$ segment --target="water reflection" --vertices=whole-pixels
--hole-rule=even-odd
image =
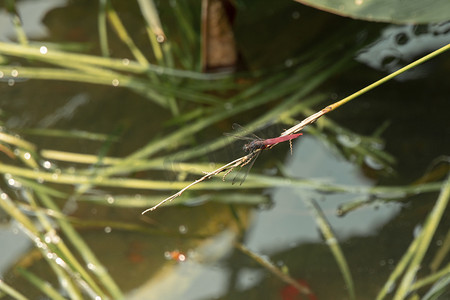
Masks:
[[[41,54],[45,54],[49,51],[48,50],[46,46],[41,46],[40,48],[40,52]]]
[[[437,49],[449,43],[450,39],[450,21],[437,24],[419,25],[391,25],[384,29],[382,35],[377,41],[361,50],[356,59],[361,62],[366,64],[375,69],[385,71],[390,73],[396,71],[419,57]],[[405,80],[424,77],[427,74],[426,67],[422,66],[407,72],[396,78],[398,80]]]
[[[163,299],[168,300],[183,299],[187,300],[192,299],[208,299],[218,297],[226,293],[226,286],[228,285],[229,275],[227,268],[220,265],[219,261],[231,253],[233,249],[232,242],[236,236],[234,232],[226,230],[206,243],[195,249],[195,255],[189,255],[187,258],[184,253],[178,250],[168,251],[165,252],[165,257],[174,260],[172,264],[167,265],[148,281],[135,290],[126,297],[129,299]]]
[[[350,195],[323,195],[310,191],[283,188],[273,189],[272,195],[274,202],[273,208],[269,211],[259,211],[255,217],[255,223],[247,241],[250,248],[255,250],[264,249],[265,253],[271,254],[290,247],[299,245],[304,242],[321,242],[322,238],[317,231],[315,221],[301,199],[305,197],[318,200],[330,223],[340,238],[347,239],[356,236],[372,235],[383,224],[387,222],[398,213],[401,205],[394,204],[388,207],[382,207],[374,213],[373,206],[362,209],[343,218],[337,216],[336,211],[339,205],[351,200]],[[310,136],[306,136],[293,145],[294,152],[292,156],[288,156],[285,171],[297,178],[317,178],[339,184],[354,186],[368,186],[373,185],[373,181],[362,175],[359,167],[338,157],[321,142]]]
[[[283,188],[271,190],[274,201],[274,206],[260,206],[259,210],[233,215],[226,204],[209,209],[208,204],[192,208],[183,207],[164,209],[150,216],[138,227],[134,227],[139,212],[127,207],[111,205],[121,201],[120,194],[106,195],[100,199],[108,206],[88,205],[77,201],[85,186],[75,188],[73,199],[67,202],[78,209],[66,207],[74,216],[86,221],[86,226],[99,222],[97,231],[77,228],[108,268],[124,291],[137,299],[159,298],[164,299],[197,299],[228,296],[235,299],[234,293],[241,293],[241,298],[249,299],[246,293],[255,292],[255,299],[278,293],[284,285],[279,279],[271,277],[266,270],[234,249],[234,242],[241,237],[248,247],[277,262],[280,268],[287,268],[300,281],[304,275],[315,279],[318,286],[324,286],[332,292],[343,291],[341,274],[333,273],[335,263],[317,230],[313,219],[301,200],[306,197],[318,200],[337,233],[338,239],[348,246],[346,253],[352,258],[355,274],[373,274],[379,266],[389,271],[395,262],[388,242],[373,245],[374,239],[367,241],[399,211],[399,205],[392,204],[376,211],[369,207],[350,214],[344,218],[337,218],[335,212],[339,204],[349,200],[347,196],[317,194],[312,189],[308,191]],[[126,124],[127,132],[123,137],[125,148],[120,152],[117,146],[112,147],[115,155],[127,154],[142,146],[145,140],[161,134],[160,126],[169,119],[168,113],[162,113],[141,99],[124,94],[122,89],[114,89],[115,95],[106,94],[104,90],[97,90],[97,98],[87,86],[82,86],[84,93],[79,93],[79,86],[75,86],[76,92],[55,94],[59,91],[66,91],[69,85],[54,84],[49,95],[43,94],[38,82],[37,90],[26,87],[30,95],[15,98],[14,105],[23,102],[23,107],[17,107],[12,115],[17,115],[15,124],[8,119],[7,126],[25,126],[28,117],[22,112],[29,112],[37,121],[30,124],[45,127],[60,127],[68,120],[68,128],[87,127],[97,131],[110,132],[113,125]],[[295,154],[288,157],[287,172],[296,177],[319,178],[353,186],[372,186],[374,182],[362,176],[359,168],[336,157],[313,138],[306,137],[294,145]],[[339,142],[346,147],[357,147],[361,140],[338,135]],[[67,149],[89,153],[98,153],[99,147],[86,148],[77,141],[75,146]],[[59,178],[62,171],[47,160],[41,163],[46,170],[52,168],[54,179]],[[44,107],[41,101],[34,101],[33,95],[38,95],[39,100],[70,99],[64,104],[47,103]],[[405,34],[396,35],[396,44],[403,46],[410,45],[410,40]],[[238,105],[224,100],[223,106],[227,111]],[[286,67],[293,67],[295,59],[282,59]],[[366,261],[362,260],[375,252],[380,256],[373,260]],[[189,235],[200,235],[211,234],[211,238],[189,238]],[[304,15],[294,11],[291,18],[302,20]],[[120,228],[121,217],[133,226]],[[132,176],[141,177],[155,175],[137,172]],[[119,228],[103,224],[112,219]],[[145,198],[147,194],[136,194],[134,201]],[[18,183],[13,177],[6,181],[13,186]],[[62,170],[76,173],[78,169],[66,169],[61,163]],[[263,51],[258,47],[257,51],[275,57],[270,51]],[[97,265],[89,262],[88,268],[96,271]],[[118,79],[111,79],[111,85],[120,85]],[[122,59],[123,66],[131,63],[128,59]],[[157,67],[161,74],[169,69]],[[242,198],[248,196],[243,185]],[[367,162],[370,168],[378,168],[373,163]],[[191,194],[201,200],[209,198]],[[13,78],[6,78],[13,84],[17,81]],[[79,116],[79,123],[73,120],[73,116]],[[292,44],[292,35],[285,39]],[[11,77],[20,75],[13,70]],[[13,239],[8,239],[7,244],[14,243]],[[28,160],[32,157],[24,154],[24,158]],[[387,65],[398,62],[392,59]],[[249,222],[253,214],[255,221]],[[35,102],[35,109],[29,109]],[[57,147],[63,146],[58,140]],[[375,276],[387,277],[380,273]],[[364,281],[360,287],[364,291]],[[224,219],[219,222],[221,213]],[[271,45],[278,44],[272,40]]]
[[[20,14],[22,19],[26,21],[22,24],[27,35],[32,38],[44,38],[47,34],[47,27],[42,24],[42,20],[47,13],[53,9],[64,5],[69,1],[65,0],[53,0],[51,1],[17,1],[15,4]],[[2,22],[0,28],[0,40],[7,41],[11,41],[9,40],[17,34],[12,22]],[[6,10],[0,10],[0,19],[5,20],[10,19]]]
[[[89,102],[89,95],[85,93],[79,93],[73,97],[66,103],[60,107],[53,110],[53,112],[48,112],[46,116],[38,123],[38,126],[46,128],[50,127],[61,121],[71,119],[76,113],[78,111]]]

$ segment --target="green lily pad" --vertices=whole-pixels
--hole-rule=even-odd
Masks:
[[[450,20],[450,0],[410,0],[406,1],[402,0],[294,0],[300,3],[319,9],[336,14],[362,20],[387,22],[394,23],[424,23],[441,22]]]

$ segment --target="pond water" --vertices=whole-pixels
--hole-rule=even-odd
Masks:
[[[293,141],[291,153],[287,142],[262,152],[243,185],[232,185],[233,172],[222,182],[222,175],[204,190],[201,184],[153,212],[141,216],[142,211],[201,176],[204,169],[216,168],[242,155],[227,139],[216,141],[237,122],[244,125],[265,115],[268,121],[284,122],[280,128],[288,128],[312,113],[366,86],[417,58],[450,42],[448,23],[421,27],[374,24],[335,16],[293,3],[279,3],[270,6],[239,3],[234,24],[239,60],[235,77],[224,81],[146,76],[143,72],[109,69],[118,79],[110,84],[101,81],[105,73],[94,64],[78,65],[32,59],[19,55],[5,54],[2,45],[17,42],[16,32],[5,7],[0,10],[1,73],[0,124],[5,135],[20,138],[35,145],[38,166],[17,159],[26,155],[1,135],[1,153],[2,168],[1,198],[10,200],[35,223],[42,236],[33,232],[5,206],[0,212],[3,225],[0,229],[0,278],[29,298],[50,299],[30,283],[22,268],[60,289],[51,266],[55,257],[69,257],[58,247],[43,251],[38,242],[58,245],[61,238],[89,273],[95,274],[104,267],[120,290],[113,298],[122,296],[128,299],[352,299],[348,284],[329,246],[337,241],[348,266],[357,299],[374,299],[424,224],[438,197],[440,189],[438,184],[428,192],[412,191],[409,186],[442,182],[448,173],[450,143],[448,74],[450,59],[447,53],[343,106],[304,130],[304,135]],[[98,3],[93,1],[23,1],[16,4],[27,36],[33,46],[45,45],[52,50],[101,56],[97,23]],[[198,2],[157,3],[177,69],[190,65],[194,71],[200,71],[200,8]],[[112,2],[132,39],[151,63],[157,65],[138,4]],[[37,74],[20,77],[29,65],[38,68],[61,67],[91,75],[90,79],[48,80]],[[105,173],[96,173],[108,159],[131,157],[148,144],[158,149],[123,166],[125,171],[117,171],[110,177],[117,180],[110,184]],[[422,267],[423,275],[431,269],[449,228],[449,218],[442,218]],[[110,54],[128,67],[135,58],[109,26]],[[95,159],[86,163],[74,158],[58,158],[47,150],[63,153],[91,155]],[[82,248],[62,226],[59,219],[64,219],[74,228],[86,247]],[[17,171],[14,167],[47,172],[49,178]],[[334,234],[331,238],[318,228],[325,219]],[[66,270],[74,267],[68,259],[63,269],[77,285],[77,275]],[[357,200],[363,204],[341,215],[339,211]],[[267,138],[282,132],[274,126],[263,130]],[[304,288],[303,295],[274,268]],[[61,213],[45,204],[46,197],[53,198]],[[167,142],[165,138],[185,129],[187,133]],[[154,188],[126,185],[143,183],[156,182]],[[179,29],[191,21],[192,31]],[[46,232],[44,218],[55,231]],[[85,289],[83,295],[95,298],[95,287],[90,295]],[[86,254],[89,248],[100,263]],[[448,253],[439,265],[450,262]],[[192,163],[180,172],[183,162]],[[11,74],[11,68],[17,68],[19,75]],[[311,57],[311,49],[322,49]],[[199,130],[188,131],[193,123]],[[185,184],[177,185],[176,180],[186,180]],[[272,269],[263,263],[272,262]]]

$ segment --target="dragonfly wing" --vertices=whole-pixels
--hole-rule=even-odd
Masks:
[[[240,185],[242,185],[249,173],[255,162],[259,155],[261,151],[256,151],[258,152],[253,152],[252,157],[249,159],[252,160],[248,163],[249,165],[240,183]]]
[[[230,133],[224,133],[225,136],[233,137],[233,138],[242,140],[246,140],[251,141],[255,140],[255,138],[253,138],[245,136],[240,136]]]
[[[232,126],[233,130],[238,131],[240,133],[245,133],[243,134],[252,136],[252,139],[256,139],[261,140],[261,138],[256,135],[255,134],[250,132],[246,129],[237,123],[233,123]]]
[[[237,123],[233,123],[232,126],[233,130],[245,132],[247,130],[244,127]]]

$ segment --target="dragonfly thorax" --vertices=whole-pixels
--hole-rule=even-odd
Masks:
[[[266,148],[264,141],[260,140],[257,140],[250,142],[244,145],[243,148],[244,151],[250,153],[254,152],[257,150],[262,150]]]

